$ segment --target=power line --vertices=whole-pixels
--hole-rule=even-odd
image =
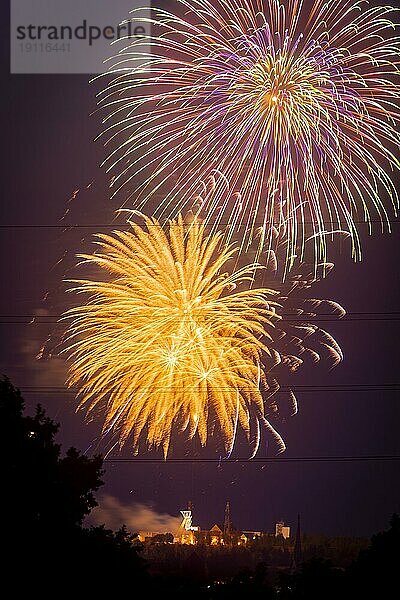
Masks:
[[[284,313],[277,313],[277,317],[283,318],[285,323],[306,323],[312,320],[312,322],[329,323],[370,322],[374,321],[377,322],[395,322],[400,321],[400,312],[375,312],[368,313],[355,312],[349,313],[342,317],[335,316],[331,313],[313,313],[310,317],[309,313],[303,316],[296,316],[292,314]],[[0,325],[15,324],[57,324],[64,315],[32,315],[0,315]],[[176,322],[182,322],[182,319],[177,319]]]
[[[313,323],[317,321],[321,323],[335,323],[364,322],[396,322],[400,321],[400,317],[396,318],[370,318],[340,319],[319,319],[315,317],[312,317]],[[32,323],[32,319],[30,320],[14,320],[12,321],[0,320],[0,325],[4,325],[33,324],[33,323],[40,324],[56,324],[60,322],[57,320],[52,320],[42,321],[36,320]],[[303,323],[308,320],[304,318],[302,319],[286,319],[284,323]]]
[[[106,223],[90,223],[86,224],[76,223],[69,224],[65,223],[51,224],[11,224],[0,224],[0,229],[74,229],[103,228],[114,228],[128,225],[131,221],[123,221],[125,222]],[[354,224],[362,225],[377,224],[382,225],[382,220],[376,219],[365,222],[367,221],[359,220],[353,220]],[[386,219],[383,223],[385,225],[395,225],[400,223],[400,220],[393,219]],[[336,229],[342,225],[338,222],[328,221],[324,224]],[[277,226],[274,222],[265,223],[263,222],[256,222],[253,226],[264,226],[264,224],[272,226]],[[221,222],[217,227],[228,227],[230,223]],[[160,227],[156,224],[146,223],[146,227]],[[306,225],[313,225],[313,221],[301,221]],[[328,230],[327,235],[331,235]]]
[[[226,464],[232,465],[236,463],[256,464],[281,463],[295,463],[299,462],[306,463],[348,463],[361,462],[365,463],[370,462],[396,462],[400,461],[400,455],[368,455],[362,456],[348,455],[346,456],[310,456],[288,457],[281,456],[257,458],[242,457],[226,459],[220,458],[169,458],[165,459],[157,458],[147,458],[136,457],[132,458],[110,457],[105,458],[103,462],[117,464],[162,464],[166,465],[171,464],[189,464],[193,463],[210,464],[215,464],[219,465]]]
[[[47,318],[45,317],[54,318],[58,318],[63,315],[57,314],[41,315],[25,314],[19,315],[9,314],[7,315],[0,315],[0,318],[34,318]],[[361,315],[359,316],[368,315],[396,315],[400,317],[400,311],[370,311],[366,312],[351,312],[345,314],[350,315]],[[330,316],[332,313],[319,313],[318,316]],[[278,313],[282,316],[291,316],[290,313]]]
[[[386,384],[345,384],[323,385],[314,386],[306,385],[280,386],[277,392],[289,392],[293,390],[297,393],[334,392],[343,392],[347,393],[362,392],[375,392],[379,391],[386,392],[396,392],[400,391],[400,383],[390,383]],[[24,393],[40,393],[79,394],[78,388],[67,388],[59,386],[31,386],[27,387],[19,387],[20,391]],[[177,386],[173,387],[155,386],[151,386],[150,391],[156,392],[167,389],[171,392],[181,388]],[[230,391],[228,387],[213,388],[219,391]],[[241,387],[242,392],[248,388]]]

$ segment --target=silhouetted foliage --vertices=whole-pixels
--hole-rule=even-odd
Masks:
[[[150,540],[149,540],[151,544],[172,544],[174,539],[173,533],[169,533],[161,534],[162,533],[154,535]]]
[[[279,597],[283,600],[316,600],[322,598],[326,600],[341,600],[352,599],[385,598],[385,600],[396,600],[399,596],[398,573],[400,569],[400,518],[397,514],[392,516],[389,530],[377,534],[372,537],[369,547],[365,550],[361,550],[357,559],[346,569],[339,569],[330,562],[320,558],[314,558],[304,562],[297,572],[282,574],[279,589]]]
[[[135,537],[123,527],[115,533],[103,527],[83,528],[83,520],[97,504],[94,494],[102,484],[102,456],[88,458],[72,447],[62,457],[60,445],[54,442],[59,426],[48,417],[39,405],[33,417],[24,415],[24,402],[18,389],[14,388],[7,378],[1,378],[0,383],[0,461],[3,492],[0,496],[1,516],[1,541],[3,582],[10,578],[14,590],[27,589],[31,591],[50,592],[51,584],[65,590],[86,584],[90,590],[104,590],[112,578],[114,589],[129,590],[124,575],[128,570],[136,579],[137,586],[143,579],[143,562],[138,555],[138,544],[133,544]]]
[[[38,530],[43,534],[47,530],[51,532],[56,524],[58,529],[70,529],[81,525],[83,520],[97,504],[94,495],[102,484],[102,457],[88,458],[72,447],[68,450],[65,457],[61,457],[61,450],[54,438],[60,427],[46,416],[44,411],[39,404],[33,417],[23,415],[24,404],[19,391],[12,386],[8,379],[4,378],[0,381],[0,440],[1,456],[0,460],[3,486],[8,492],[1,496],[2,514],[7,516],[3,526],[17,527],[32,535]]]
[[[361,551],[358,558],[348,570],[348,584],[353,594],[353,597],[374,597],[385,598],[385,600],[398,599],[400,594],[399,576],[400,568],[400,515],[394,514],[390,521],[390,526],[388,530],[377,534],[372,537],[370,545],[366,550]]]
[[[291,574],[286,573],[281,576],[280,597],[284,600],[294,599],[303,600],[333,600],[339,598],[343,598],[343,571],[336,568],[328,561],[318,558],[314,558],[304,562],[296,572]]]

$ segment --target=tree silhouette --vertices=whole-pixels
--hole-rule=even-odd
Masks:
[[[40,405],[33,417],[24,415],[24,402],[19,391],[4,376],[0,381],[0,436],[2,493],[0,497],[1,517],[0,543],[2,552],[3,582],[10,578],[14,589],[44,592],[43,581],[48,592],[56,587],[75,592],[78,582],[81,590],[86,583],[88,591],[105,591],[108,582],[113,590],[126,591],[131,588],[125,576],[128,571],[136,580],[136,587],[144,580],[144,561],[138,556],[139,544],[133,544],[135,537],[123,527],[115,533],[103,527],[83,528],[83,520],[97,504],[95,494],[102,484],[102,457],[98,455],[91,458],[84,456],[76,448],[71,448],[61,457],[61,447],[54,440],[60,426],[47,417]]]
[[[368,597],[385,598],[385,600],[397,599],[399,596],[399,589],[398,576],[400,569],[400,515],[394,514],[390,521],[390,526],[388,530],[377,534],[372,537],[370,545],[366,550],[361,551],[358,558],[348,570],[349,587],[352,591],[354,597],[366,598]]]
[[[66,530],[80,526],[83,520],[97,504],[94,495],[102,484],[102,457],[88,458],[72,447],[68,450],[65,457],[61,458],[61,449],[54,439],[60,427],[46,416],[44,411],[39,404],[33,417],[23,415],[24,405],[20,392],[14,388],[6,377],[0,380],[0,442],[1,456],[0,460],[3,488],[7,492],[1,496],[2,513],[8,515],[5,524],[14,528],[22,528],[25,533],[35,534],[35,530],[40,530],[42,535],[57,523],[57,527]]]
[[[343,593],[343,572],[333,567],[330,561],[319,558],[314,558],[302,563],[298,571],[294,573],[285,573],[281,575],[280,596],[283,600],[293,599],[298,600],[335,600],[339,598],[344,598]]]

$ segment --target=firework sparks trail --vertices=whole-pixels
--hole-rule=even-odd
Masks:
[[[279,390],[275,370],[281,364],[295,371],[303,361],[300,355],[309,352],[299,337],[316,337],[318,327],[301,324],[295,336],[280,320],[279,295],[269,288],[252,289],[253,272],[258,265],[243,267],[226,275],[227,262],[233,257],[235,249],[222,244],[222,234],[206,235],[205,225],[195,218],[185,221],[181,217],[171,221],[165,232],[156,219],[143,216],[144,226],[131,222],[131,230],[97,235],[98,252],[81,256],[83,263],[92,265],[103,273],[104,279],[75,280],[73,292],[88,296],[87,302],[73,308],[64,317],[70,322],[64,346],[70,363],[69,386],[77,386],[80,394],[80,407],[86,407],[90,415],[95,409],[105,414],[103,432],[118,434],[120,446],[129,443],[138,452],[140,438],[144,436],[150,448],[161,448],[167,457],[173,431],[182,431],[189,440],[197,436],[203,446],[214,432],[221,439],[226,455],[231,454],[238,427],[246,433],[254,456],[260,444],[260,430],[266,430],[275,440],[282,452],[285,444],[272,423],[278,410],[274,396]],[[333,338],[324,337],[318,344],[336,353],[336,359],[340,361],[340,349]],[[294,395],[289,391],[292,413],[297,409]],[[300,357],[286,353],[293,347]],[[318,350],[312,350],[314,360],[319,360]]]
[[[318,0],[308,5],[301,0],[179,0],[186,12],[183,17],[154,8],[151,18],[143,17],[140,9],[132,12],[133,19],[148,21],[153,32],[150,38],[134,39],[113,59],[110,82],[100,94],[99,105],[106,111],[104,135],[110,148],[106,166],[113,174],[114,193],[127,190],[127,207],[141,210],[150,203],[152,213],[159,219],[168,219],[191,208],[200,181],[222,173],[232,193],[228,202],[221,187],[201,208],[199,213],[216,232],[226,223],[226,242],[241,236],[240,252],[247,252],[255,243],[258,253],[271,245],[271,227],[286,222],[286,271],[303,258],[306,239],[311,239],[314,264],[327,261],[326,236],[337,230],[350,234],[353,259],[362,258],[357,223],[377,220],[390,229],[390,217],[398,208],[398,198],[390,173],[398,169],[399,118],[398,95],[399,38],[393,21],[396,9],[387,6],[369,7],[364,0]],[[144,53],[151,41],[151,50]]]
[[[108,396],[105,430],[118,428],[122,444],[132,434],[132,444],[136,447],[143,429],[147,427],[147,439],[150,447],[162,447],[167,455],[173,425],[188,432],[190,439],[197,433],[202,444],[206,443],[210,417],[218,422],[226,449],[231,449],[237,422],[248,432],[251,408],[263,415],[263,402],[260,388],[257,384],[261,353],[268,348],[260,338],[268,337],[266,329],[277,317],[272,297],[274,293],[268,290],[245,290],[223,295],[251,277],[254,267],[242,269],[230,275],[218,273],[234,253],[233,249],[219,248],[221,236],[205,237],[204,226],[195,220],[186,226],[182,218],[171,222],[167,235],[156,220],[144,217],[145,229],[133,223],[131,231],[99,236],[100,252],[82,258],[111,274],[111,281],[78,281],[76,291],[91,295],[88,303],[71,310],[69,315],[72,319],[69,351],[72,355],[70,385],[80,382],[84,405],[88,402],[90,411]]]

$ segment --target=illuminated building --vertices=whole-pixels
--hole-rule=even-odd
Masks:
[[[290,527],[286,526],[285,525],[283,521],[279,521],[275,526],[275,535],[276,537],[281,536],[285,539],[286,539],[290,538]]]
[[[194,533],[199,531],[201,529],[197,526],[192,526],[192,516],[191,503],[189,503],[190,509],[180,511],[182,517],[182,521],[176,536],[174,538],[174,543],[189,544],[195,545],[196,539]]]
[[[261,531],[247,530],[236,530],[231,519],[230,503],[227,501],[225,509],[223,528],[216,523],[209,529],[202,529],[198,526],[193,525],[193,518],[192,503],[188,502],[188,508],[180,511],[182,519],[180,524],[177,530],[173,532],[139,532],[139,538],[142,542],[155,543],[170,543],[190,545],[223,546],[233,547],[236,546],[245,546],[265,537],[276,538],[282,537],[285,541],[290,538],[290,527],[285,525],[283,519],[275,524],[275,534]]]

